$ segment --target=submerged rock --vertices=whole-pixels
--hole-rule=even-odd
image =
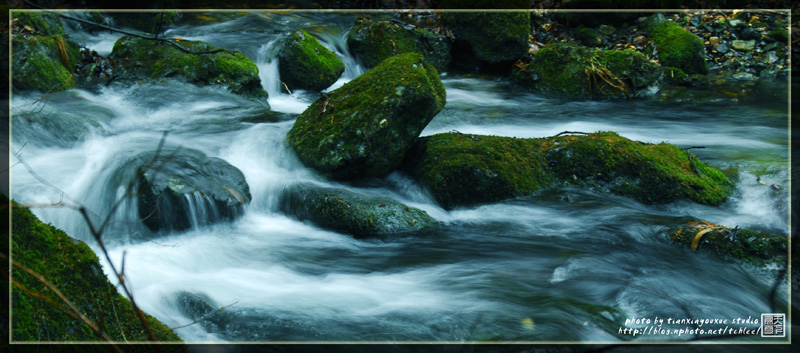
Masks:
[[[65,39],[63,35],[33,36],[28,37],[15,35],[12,39],[13,52],[12,63],[13,91],[35,90],[47,92],[52,92],[75,88],[76,86],[75,68],[81,63],[80,52],[78,48],[78,44],[70,40]]]
[[[291,90],[295,88],[320,91],[332,85],[344,71],[345,65],[334,53],[322,45],[312,36],[304,30],[298,30],[285,38],[284,43],[278,55],[280,78]]]
[[[751,263],[759,266],[773,263],[782,264],[786,263],[788,251],[788,237],[768,234],[748,229],[731,228],[726,226],[712,224],[707,222],[689,222],[671,233],[670,238],[673,242],[689,247],[694,250],[698,249],[712,253],[721,258],[729,261]]]
[[[506,62],[512,62],[523,56],[528,51],[528,40],[530,33],[530,6],[529,2],[520,0],[499,2],[490,0],[450,0],[443,3],[444,9],[506,9],[512,11],[502,12],[489,12],[477,10],[473,12],[443,12],[444,23],[453,33],[457,41],[462,41],[468,44],[475,56],[480,60],[491,63]]]
[[[512,72],[512,78],[515,82],[539,92],[582,98],[619,98],[634,97],[644,92],[646,88],[660,84],[662,70],[658,65],[649,61],[645,55],[635,50],[593,50],[567,43],[553,43],[542,47],[527,64],[519,60]]]
[[[404,170],[429,190],[442,207],[446,209],[495,202],[510,198],[528,195],[543,188],[560,185],[579,185],[634,198],[646,204],[663,203],[686,199],[705,204],[716,205],[722,203],[731,192],[732,183],[719,171],[710,167],[685,150],[667,143],[649,144],[629,140],[612,132],[599,132],[583,136],[575,135],[530,139],[450,133],[433,135],[420,139],[406,158]]]
[[[423,54],[430,63],[440,72],[445,72],[450,63],[451,58],[450,51],[453,39],[442,31],[431,30],[389,21],[373,22],[366,19],[359,19],[349,33],[347,42],[350,49],[363,63],[366,67],[371,68],[388,58],[398,54],[414,52]]]
[[[211,54],[194,54],[184,52],[169,44],[123,35],[115,44],[109,58],[118,62],[118,67],[115,71],[120,80],[124,80],[137,82],[154,80],[179,79],[201,86],[210,85],[222,85],[232,92],[253,98],[266,98],[268,94],[261,85],[257,66],[243,54],[224,51]],[[186,40],[178,42],[181,47],[195,53],[213,52],[221,49],[203,42]]]
[[[283,192],[280,207],[282,211],[302,220],[308,220],[321,227],[343,232],[359,237],[417,233],[428,231],[438,226],[437,221],[432,218],[424,211],[403,204],[390,198],[342,189],[323,187],[307,183],[292,186]]]
[[[154,152],[142,153],[126,165],[116,178],[119,183],[126,183],[138,177],[137,186],[137,205],[140,220],[152,231],[166,230],[179,231],[195,226],[234,219],[243,214],[243,206],[250,202],[251,198],[249,188],[243,175],[237,168],[218,158],[208,157],[200,151],[188,149],[165,149],[156,156]]]
[[[660,23],[649,27],[650,37],[654,42],[657,47],[659,60],[661,65],[680,68],[687,74],[708,74],[708,68],[705,59],[705,50],[703,40],[674,22],[670,21],[659,21]]]
[[[93,323],[106,322],[104,333],[114,342],[133,341],[144,342],[150,339],[129,300],[120,294],[104,273],[96,254],[86,243],[73,239],[61,230],[38,220],[28,209],[13,202],[11,245],[14,261],[31,269],[51,283]],[[6,286],[4,295],[11,294],[12,300],[13,319],[10,324],[12,339],[18,342],[48,341],[53,342],[104,342],[92,329],[81,320],[53,305],[14,286],[10,292]],[[52,291],[45,288],[43,283],[18,267],[13,267],[13,280],[22,287],[32,289],[55,303],[60,303],[65,307],[64,301]],[[145,318],[157,341],[181,342],[180,338],[167,326],[145,313]],[[188,352],[186,345],[170,345],[171,349],[181,352]],[[1,202],[7,205],[9,200],[0,194]],[[150,346],[140,350],[134,349],[130,352],[149,351]],[[3,296],[7,303],[8,297]]]
[[[391,57],[376,67],[334,91],[323,95],[313,103],[299,116],[287,136],[288,142],[304,164],[333,179],[348,179],[385,176],[400,165],[405,154],[431,119],[445,106],[445,89],[435,69],[419,53],[407,53]]]

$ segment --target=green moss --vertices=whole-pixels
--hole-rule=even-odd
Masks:
[[[334,91],[323,95],[300,115],[286,138],[302,162],[330,178],[341,179],[380,176],[386,175],[399,165],[407,150],[434,115],[445,106],[445,90],[435,69],[418,53],[407,53],[390,57],[376,67]]]
[[[348,46],[352,52],[356,54],[366,67],[371,68],[377,65],[385,59],[398,54],[414,52],[424,54],[439,72],[446,70],[450,62],[450,39],[441,32],[437,33],[431,30],[417,27],[407,28],[397,23],[385,21],[375,22],[365,18],[361,18],[356,21],[356,26],[348,33]]]
[[[658,48],[658,55],[661,65],[675,67],[682,69],[687,74],[705,74],[709,72],[705,60],[705,51],[703,41],[695,35],[674,22],[666,21],[650,29],[650,36]]]
[[[705,204],[721,204],[731,192],[732,183],[719,171],[708,166],[684,150],[669,144],[646,144],[626,139],[612,132],[600,132],[582,136],[576,135],[534,139],[522,139],[454,133],[438,134],[421,139],[408,154],[404,170],[428,188],[439,203],[448,209],[464,205],[468,206],[528,195],[540,189],[563,184],[586,186],[602,191],[628,196],[645,203],[663,203],[686,199]]]
[[[64,35],[64,30],[60,18],[57,14],[38,11],[23,11],[19,12],[15,12],[15,18],[19,21],[15,24],[20,27],[28,26],[34,30],[34,34],[43,36],[56,35]]]
[[[659,83],[661,70],[659,66],[649,61],[645,55],[634,50],[593,50],[567,43],[553,43],[545,46],[537,52],[525,69],[516,65],[511,78],[522,85],[540,92],[578,98],[621,98],[635,96],[643,89]]]
[[[48,92],[53,92],[77,87],[74,72],[75,68],[80,62],[80,54],[77,44],[58,35],[50,36],[33,36],[29,37],[13,36],[12,41],[13,49],[12,64],[13,86],[14,90],[38,90]]]
[[[291,34],[286,38],[278,56],[280,76],[290,89],[298,88],[319,91],[331,86],[343,72],[345,68],[344,63],[332,52],[323,46],[312,36],[304,30],[300,30]]]
[[[110,58],[119,62],[121,80],[156,80],[168,78],[179,78],[198,85],[222,85],[226,87],[232,92],[251,97],[266,97],[268,93],[262,88],[257,66],[242,53],[219,52],[212,54],[194,54],[186,53],[170,45],[135,37],[123,36],[114,45]],[[180,46],[194,52],[207,52],[221,49],[199,41],[180,41]]]
[[[682,70],[678,68],[672,67],[664,67],[664,81],[670,84],[677,85],[684,85],[689,83],[689,76]]]
[[[513,197],[528,195],[555,182],[555,177],[546,165],[544,141],[535,139],[519,139],[503,137],[447,133],[421,138],[409,155],[410,159],[407,170],[419,181],[428,188],[442,206],[449,209],[464,205],[468,206],[494,202]]]
[[[517,11],[521,10],[527,10],[531,7],[528,1],[508,1],[502,2],[486,0],[453,0],[444,2],[443,7],[447,9],[508,9],[508,12],[443,12],[443,19],[446,25],[450,28],[457,40],[467,41],[478,59],[492,63],[511,61],[517,60],[527,52],[530,32],[530,15],[528,11]]]
[[[129,301],[118,292],[105,276],[95,253],[84,243],[71,238],[61,230],[41,222],[27,209],[15,204],[12,213],[12,257],[14,261],[29,268],[50,282],[91,321],[107,334],[114,341],[149,341],[141,323],[137,318]],[[12,287],[12,310],[11,325],[13,341],[102,341],[91,328],[82,321],[69,315],[51,303],[27,293],[20,286],[49,298],[63,307],[68,307],[59,297],[33,276],[15,266],[12,276],[17,285]],[[170,329],[149,315],[145,314],[148,323],[158,341],[180,341],[179,337]],[[187,351],[186,346],[172,346],[181,351]]]
[[[768,33],[767,37],[775,41],[782,43],[788,43],[789,37],[789,35],[785,28],[775,28]]]
[[[788,251],[788,237],[763,233],[748,229],[741,229],[712,224],[705,222],[689,222],[671,233],[670,238],[673,242],[690,247],[699,232],[708,229],[712,229],[705,233],[696,241],[696,251],[709,252],[723,259],[734,262],[742,262],[760,266],[772,263],[782,264],[786,262]]]

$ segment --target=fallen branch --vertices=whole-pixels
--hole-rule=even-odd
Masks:
[[[590,133],[575,131],[564,131],[562,132],[550,137],[558,137],[562,135],[569,134],[575,134],[590,135]]]

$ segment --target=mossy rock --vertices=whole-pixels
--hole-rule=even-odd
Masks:
[[[460,206],[469,206],[497,202],[509,198],[528,195],[542,188],[553,185],[557,179],[549,169],[545,158],[543,140],[451,133],[445,133],[421,138],[408,154],[404,168],[406,172],[427,188],[442,207],[450,209]]]
[[[789,39],[789,35],[787,31],[783,28],[776,28],[772,30],[767,34],[767,38],[773,41],[786,44],[786,42],[787,44]]]
[[[135,157],[113,175],[114,182],[108,186],[115,189],[119,186],[126,186],[133,180],[137,182],[136,192],[139,217],[145,226],[155,232],[162,230],[180,231],[195,226],[233,220],[243,214],[243,207],[250,202],[251,196],[247,182],[239,169],[218,158],[208,157],[200,151],[184,148],[165,148],[159,152],[158,156],[153,152],[145,152]],[[196,219],[197,224],[192,223]]]
[[[56,288],[84,315],[106,333],[113,342],[141,342],[150,340],[145,328],[134,312],[130,301],[120,294],[115,287],[106,277],[96,255],[87,244],[73,239],[61,230],[40,221],[26,208],[14,203],[12,214],[12,242],[13,260],[44,278]],[[68,305],[39,280],[16,265],[13,270],[13,278],[18,285],[12,286],[12,314],[11,322],[12,340],[19,342],[103,342],[101,338],[83,321],[66,313],[63,308],[71,312]],[[147,323],[158,341],[175,342],[182,341],[170,328],[145,313]],[[101,345],[80,347],[87,351],[108,351],[108,346]],[[186,345],[170,345],[170,349],[181,352],[188,352]],[[151,347],[130,346],[131,351],[150,351]],[[28,294],[22,287],[46,297],[50,301]]]
[[[288,142],[304,164],[333,179],[353,179],[385,176],[400,164],[405,154],[427,124],[445,106],[445,89],[434,67],[419,53],[407,53],[390,57],[379,65],[336,90],[323,95],[313,103],[299,116],[287,136]]]
[[[662,72],[660,66],[649,61],[645,55],[635,50],[594,50],[567,43],[553,43],[545,46],[539,50],[528,64],[516,65],[512,72],[512,79],[521,85],[542,93],[577,98],[595,98],[599,99],[628,98],[640,95],[646,88],[660,84]]]
[[[773,263],[785,264],[788,252],[788,238],[784,236],[768,234],[748,229],[731,228],[726,226],[713,224],[703,221],[698,222],[690,222],[671,232],[670,239],[674,242],[698,251],[711,253],[724,260],[735,262],[742,262],[761,266]]]
[[[358,56],[364,65],[368,68],[372,68],[387,58],[398,54],[414,52],[423,54],[434,66],[440,73],[446,71],[451,61],[450,51],[452,44],[452,38],[448,36],[442,31],[416,27],[388,21],[374,22],[367,19],[358,19],[354,28],[348,34],[348,46],[353,53]]]
[[[495,202],[510,198],[529,195],[543,188],[561,185],[574,185],[590,187],[599,191],[628,196],[647,204],[664,203],[685,199],[705,204],[718,205],[731,193],[732,184],[721,172],[708,166],[686,151],[670,144],[647,144],[630,140],[611,132],[599,132],[582,136],[576,135],[531,139],[449,133],[424,137],[416,144],[406,158],[404,170],[429,190],[440,205],[447,209]]]
[[[589,47],[597,47],[602,45],[604,40],[601,34],[596,30],[592,28],[585,27],[581,27],[575,31],[575,38],[583,45]]]
[[[282,211],[301,220],[308,220],[321,227],[350,234],[356,237],[383,236],[406,234],[416,234],[430,231],[438,227],[438,222],[429,216],[426,212],[403,204],[395,200],[363,192],[356,192],[342,189],[323,187],[308,183],[303,183],[291,187],[284,191],[281,197],[280,206]]]
[[[115,12],[105,13],[103,14],[111,18],[115,26],[125,28],[131,28],[148,33],[153,34],[157,31],[164,32],[168,26],[179,20],[182,16],[180,12],[169,11],[165,12]]]
[[[676,85],[688,85],[690,82],[690,77],[682,70],[678,68],[672,67],[664,67],[664,82],[669,84]]]
[[[502,2],[487,0],[450,0],[443,3],[444,9],[508,9],[508,12],[489,12],[477,10],[473,12],[444,12],[442,16],[445,24],[453,33],[457,41],[465,41],[471,48],[475,56],[480,60],[491,63],[512,62],[523,56],[529,50],[528,41],[530,33],[530,12],[521,10],[527,10],[531,7],[529,1],[506,1]]]
[[[18,22],[14,25],[21,27],[27,26],[33,29],[33,34],[42,36],[59,35],[65,35],[60,16],[56,14],[37,11],[22,11],[15,13],[15,18]]]
[[[115,44],[109,58],[118,62],[118,69],[114,72],[120,75],[119,80],[124,80],[137,82],[154,80],[179,79],[201,86],[210,85],[222,85],[234,93],[253,98],[267,98],[267,92],[263,89],[256,64],[240,52],[232,53],[225,51],[208,54],[194,54],[186,53],[168,44],[130,36],[122,36]],[[196,53],[214,51],[221,49],[203,42],[186,40],[177,43],[183,48]]]
[[[320,91],[332,85],[345,70],[345,65],[334,53],[319,43],[318,40],[303,30],[299,30],[286,37],[278,55],[280,78],[291,89],[304,89],[316,91]]]
[[[674,145],[665,143],[650,144],[629,140],[613,132],[599,132],[583,136],[564,136],[553,139],[554,147],[547,151],[548,163],[557,177],[569,184],[586,185],[617,194],[631,197],[647,204],[664,203],[685,199],[704,204],[719,205],[731,194],[733,183],[718,170],[708,166],[691,153]]]
[[[667,21],[650,28],[650,37],[654,42],[658,49],[658,57],[661,65],[680,68],[687,74],[708,74],[708,68],[705,59],[705,51],[703,40],[674,22]]]
[[[13,87],[14,91],[34,90],[48,92],[52,92],[74,88],[77,86],[74,72],[76,67],[81,63],[79,47],[75,42],[66,39],[60,35],[23,37],[14,35],[12,39],[13,51],[12,63]]]

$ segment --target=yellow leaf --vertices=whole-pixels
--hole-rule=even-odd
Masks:
[[[701,230],[697,233],[691,242],[690,249],[694,250],[699,246],[699,242],[703,235],[715,229],[719,229],[716,227],[709,227]]]
[[[531,318],[527,317],[523,319],[522,318],[521,323],[524,329],[529,330],[533,330],[534,324],[533,320]]]

